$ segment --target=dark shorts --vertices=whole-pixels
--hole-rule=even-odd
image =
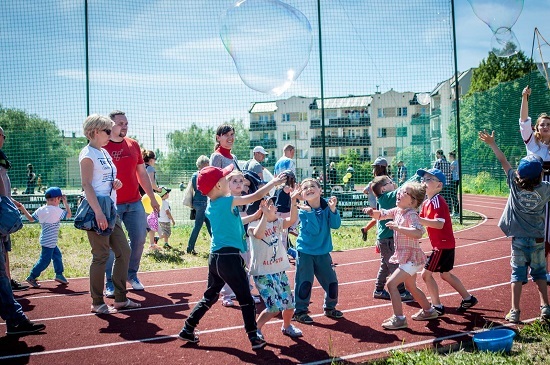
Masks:
[[[426,264],[424,268],[429,271],[434,272],[438,272],[442,273],[451,271],[453,269],[455,256],[455,248],[451,249],[434,249],[431,254],[428,258]]]

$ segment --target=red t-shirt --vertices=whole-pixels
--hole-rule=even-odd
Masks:
[[[454,235],[452,228],[452,223],[448,206],[444,198],[439,194],[437,194],[430,199],[424,201],[421,208],[420,217],[432,219],[444,219],[444,225],[442,229],[426,227],[431,244],[433,248],[442,249],[450,249],[455,248],[456,245]]]
[[[117,169],[117,178],[121,181],[123,185],[121,189],[117,190],[117,204],[133,203],[141,200],[141,196],[139,192],[139,185],[137,177],[137,166],[144,163],[142,156],[140,147],[136,140],[126,137],[124,137],[123,141],[119,142],[110,141],[104,148],[109,152]]]

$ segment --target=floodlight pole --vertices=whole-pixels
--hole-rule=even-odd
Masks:
[[[457,135],[457,154],[459,173],[459,184],[458,188],[459,198],[459,221],[461,225],[463,222],[463,214],[462,203],[463,199],[462,192],[462,174],[461,151],[461,144],[460,121],[460,101],[458,72],[457,59],[456,29],[455,24],[455,9],[454,0],[451,0],[452,29],[453,41],[454,70],[455,86],[455,119]]]
[[[321,106],[321,134],[322,154],[323,176],[323,191],[327,192],[327,176],[326,159],[325,136],[325,124],[324,101],[324,90],[323,73],[322,50],[321,12],[320,0],[317,0],[318,30],[319,60],[320,66],[320,84]]]
[[[84,11],[85,15],[85,57],[86,79],[86,117],[90,115],[90,95],[89,72],[89,48],[88,25],[88,0],[85,0],[84,3],[85,7]]]

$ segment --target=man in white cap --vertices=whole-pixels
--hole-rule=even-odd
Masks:
[[[266,150],[261,146],[256,146],[253,150],[253,158],[246,163],[244,167],[245,170],[253,171],[259,176],[262,181],[263,179],[263,167],[261,164],[267,154]]]

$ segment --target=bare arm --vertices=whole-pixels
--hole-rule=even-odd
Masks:
[[[530,93],[531,95],[531,90],[528,86],[523,89],[522,94],[522,99],[520,113],[520,119],[522,122],[527,120],[528,116],[528,100]]]
[[[155,200],[153,188],[151,184],[151,180],[148,175],[144,164],[138,164],[136,169],[136,173],[138,181],[150,199],[151,205],[154,211],[158,213],[160,211],[160,207],[159,203]]]
[[[232,206],[247,205],[260,199],[268,193],[273,187],[282,183],[285,181],[286,177],[285,173],[282,173],[275,177],[268,183],[256,191],[255,193],[242,196],[235,196],[233,200]]]
[[[264,238],[265,236],[265,232],[267,224],[267,218],[265,214],[263,214],[258,225],[252,229],[252,233],[255,238],[260,239]]]
[[[284,219],[283,224],[283,229],[286,229],[290,227],[295,223],[298,218],[297,198],[300,194],[301,193],[301,189],[299,188],[295,188],[297,189],[293,189],[290,195],[291,205],[291,213],[290,217]]]
[[[72,217],[72,213],[69,204],[68,204],[66,195],[62,195],[62,201],[67,212],[66,218],[69,219]]]
[[[80,161],[80,171],[82,187],[85,193],[86,199],[91,208],[95,214],[96,221],[99,227],[107,227],[107,220],[100,206],[96,195],[94,190],[92,186],[93,172],[93,162],[90,158],[85,158]]]
[[[445,222],[437,219],[432,219],[419,217],[419,221],[423,226],[436,229],[442,229],[444,225]]]
[[[386,226],[393,230],[397,232],[399,232],[409,237],[413,238],[418,239],[422,238],[423,234],[423,230],[413,227],[409,227],[399,226],[395,221],[391,221],[386,223]]]
[[[34,222],[35,220],[32,216],[27,210],[24,206],[24,205],[17,201],[12,199],[12,200],[16,206],[20,211],[29,221],[30,222]]]
[[[153,172],[148,172],[149,180],[150,180],[153,191],[158,192],[160,192],[160,188],[157,185],[155,179],[155,173]]]
[[[254,221],[260,219],[261,213],[260,209],[253,214],[241,217],[241,220],[243,224],[244,225]]]
[[[503,153],[499,148],[496,143],[494,135],[494,130],[490,135],[485,131],[480,131],[478,134],[480,139],[484,142],[491,147],[495,155],[501,164],[506,174],[508,174],[508,170],[513,169]]]

